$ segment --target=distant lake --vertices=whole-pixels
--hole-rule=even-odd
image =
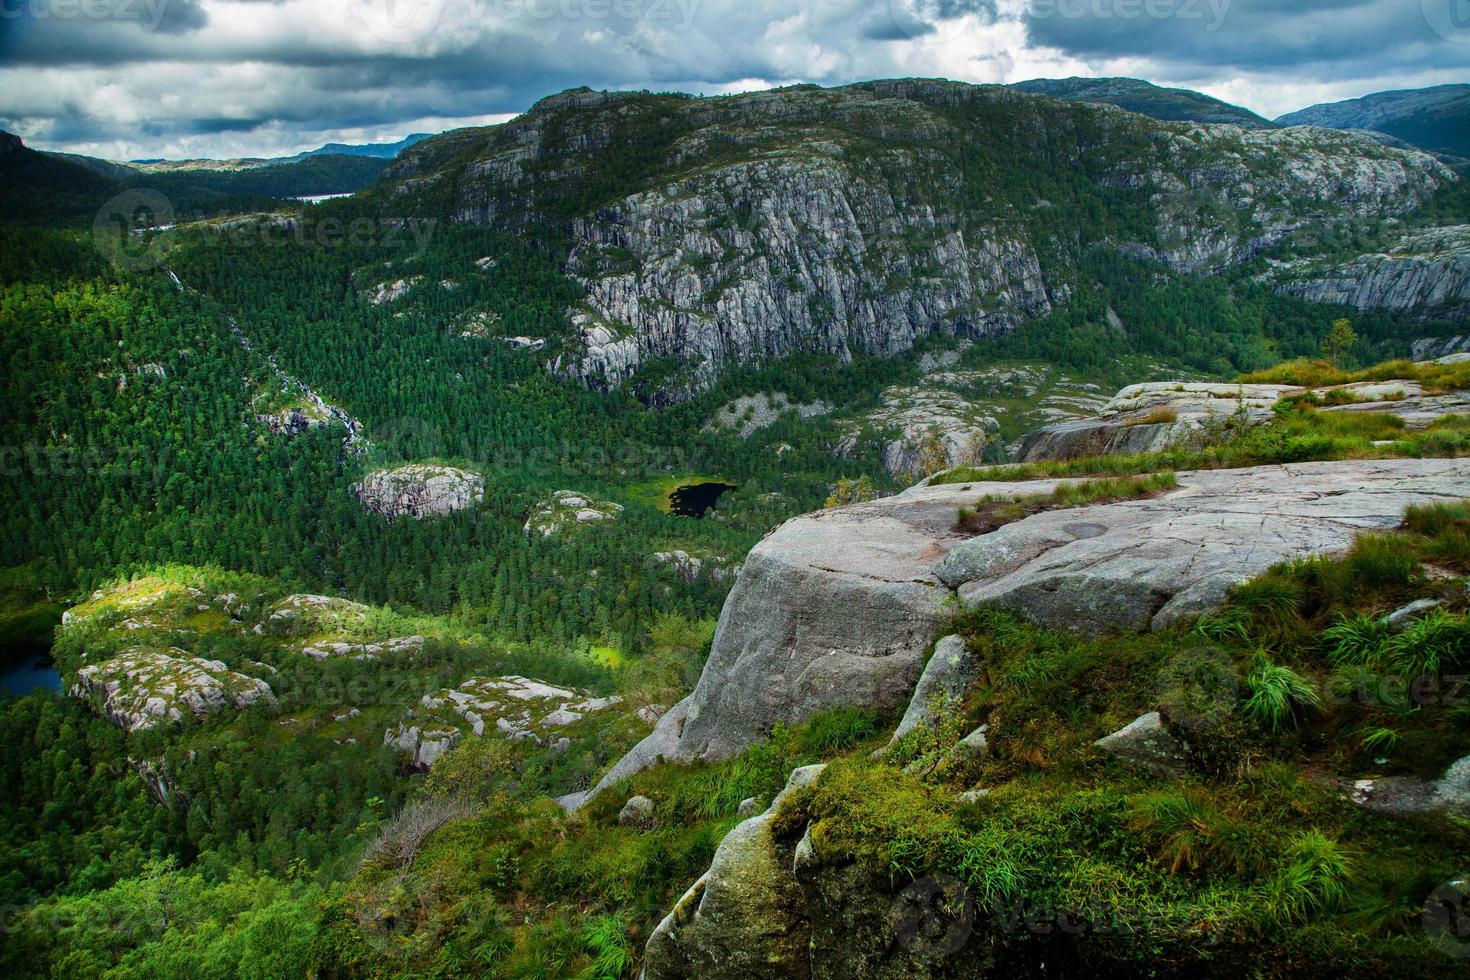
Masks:
[[[737,489],[736,485],[720,482],[710,481],[685,485],[676,488],[669,493],[670,513],[674,515],[701,518],[715,505],[720,496],[727,492]]]
[[[351,192],[336,193],[298,196],[291,199],[307,203],[319,203],[324,201],[353,196]]]

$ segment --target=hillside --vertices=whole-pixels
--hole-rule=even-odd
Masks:
[[[1248,110],[1201,93],[1186,89],[1161,87],[1139,79],[1118,78],[1073,77],[1062,79],[1037,79],[1011,84],[1010,88],[1061,100],[1112,104],[1121,108],[1165,121],[1190,121],[1215,124],[1230,124],[1249,129],[1270,129],[1276,124]]]
[[[1279,117],[1275,122],[1285,126],[1312,125],[1347,130],[1367,130],[1385,134],[1425,150],[1461,158],[1470,157],[1470,84],[1453,84],[1421,89],[1382,92],[1342,102],[1320,104]]]
[[[1089,266],[1134,262],[1157,263],[1180,278],[1232,270],[1312,229],[1408,214],[1455,182],[1449,170],[1425,155],[1388,148],[1356,135],[1161,122],[1086,103],[1063,103],[1000,88],[906,79],[827,89],[803,87],[710,99],[579,90],[548,98],[511,124],[432,137],[403,153],[362,201],[365,207],[509,230],[557,242],[584,297],[569,311],[581,337],[553,367],[598,388],[617,387],[654,364],[679,368],[661,387],[665,398],[687,397],[738,364],[797,352],[895,354],[930,336],[990,337],[1083,301],[1094,288]]]

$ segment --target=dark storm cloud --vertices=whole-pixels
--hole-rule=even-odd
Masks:
[[[1379,69],[1410,63],[1422,65],[1470,65],[1470,47],[1451,42],[1434,31],[1420,0],[1028,0],[1023,17],[1031,42],[1086,57],[1145,57],[1164,63],[1201,67],[1230,67],[1288,72],[1335,65],[1354,78],[1366,67]]]

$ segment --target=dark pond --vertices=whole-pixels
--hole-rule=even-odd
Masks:
[[[5,696],[19,696],[39,690],[60,690],[62,685],[60,675],[55,669],[48,650],[42,649],[24,649],[12,647],[5,650],[0,661],[0,681]]]
[[[736,485],[712,481],[685,485],[674,489],[669,495],[670,511],[673,515],[701,518],[713,507],[722,494],[736,489]]]

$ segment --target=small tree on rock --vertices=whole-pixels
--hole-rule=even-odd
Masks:
[[[1341,367],[1347,354],[1357,344],[1357,335],[1348,319],[1342,318],[1335,321],[1322,343],[1322,351],[1335,367]]]

